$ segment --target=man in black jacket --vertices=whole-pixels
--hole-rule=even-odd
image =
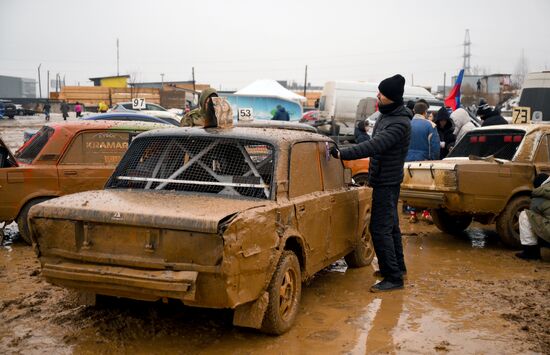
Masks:
[[[370,288],[372,292],[388,291],[403,288],[403,276],[406,272],[397,207],[401,183],[403,179],[403,166],[409,148],[411,127],[410,122],[412,114],[404,105],[403,98],[405,79],[400,75],[396,75],[383,81],[379,84],[378,105],[381,115],[376,121],[371,139],[349,148],[339,150],[335,148],[331,148],[331,154],[344,160],[352,160],[370,157],[369,185],[373,188],[371,219],[369,227],[383,280]]]
[[[455,144],[456,138],[454,131],[454,124],[446,107],[441,107],[437,113],[435,117],[434,122],[437,126],[438,133],[440,140],[440,159],[444,159],[448,154]]]
[[[496,125],[509,124],[501,115],[498,109],[494,108],[490,106],[484,102],[480,102],[481,105],[478,107],[477,114],[482,120],[482,127]]]

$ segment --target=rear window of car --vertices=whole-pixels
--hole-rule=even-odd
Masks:
[[[174,137],[143,137],[135,140],[107,183],[107,188],[184,191],[270,199],[271,195],[274,170],[274,150],[272,146],[263,142],[241,139],[184,136]]]
[[[55,130],[51,127],[47,126],[43,126],[21,149],[16,152],[15,157],[18,161],[30,164],[38,155],[52,136]]]
[[[493,157],[507,160],[512,160],[525,135],[525,131],[519,130],[484,130],[480,131],[472,131],[466,134],[454,148],[447,157],[468,157],[472,155],[480,157],[484,157],[493,156]]]
[[[128,104],[122,104],[122,106],[126,109],[132,110],[133,108],[131,103],[126,103]]]

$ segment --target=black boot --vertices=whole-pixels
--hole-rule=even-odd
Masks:
[[[516,256],[517,257],[526,260],[541,260],[540,245],[526,246],[527,245],[523,246],[523,251],[515,254]]]
[[[374,285],[370,288],[370,291],[375,293],[380,292],[392,291],[394,290],[403,289],[404,285],[403,280],[392,280],[388,278],[385,278],[385,279],[378,283]]]

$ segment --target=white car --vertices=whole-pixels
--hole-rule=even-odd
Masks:
[[[172,120],[175,122],[169,122],[179,126],[182,117],[173,112],[171,112],[159,105],[154,104],[150,103],[146,103],[146,108],[141,110],[137,110],[132,108],[132,102],[127,102],[123,103],[119,103],[114,105],[110,112],[138,112],[160,118],[166,121],[170,121]]]

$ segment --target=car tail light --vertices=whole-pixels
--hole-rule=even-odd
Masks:
[[[485,143],[487,138],[486,136],[479,136],[478,140],[480,144],[481,143]]]
[[[516,143],[521,142],[522,138],[523,137],[519,135],[515,135],[517,136],[514,136],[513,141]]]
[[[507,143],[513,142],[512,141],[512,136],[504,136],[503,139],[504,137],[504,142]]]
[[[478,142],[478,138],[477,136],[473,136],[471,137],[470,138],[470,143],[476,143]]]

